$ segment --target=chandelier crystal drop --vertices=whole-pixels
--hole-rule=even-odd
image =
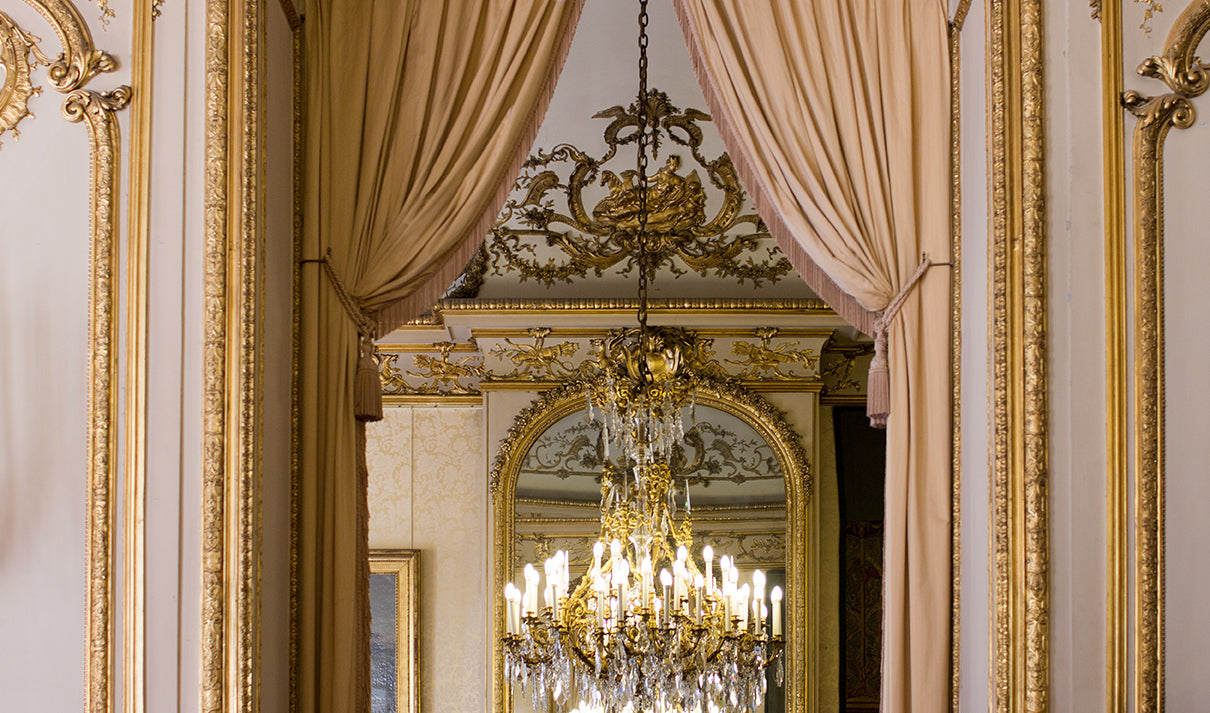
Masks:
[[[683,364],[695,338],[683,329],[647,326],[647,284],[654,270],[647,253],[648,193],[647,154],[652,128],[647,109],[647,0],[639,0],[639,43],[638,214],[633,243],[638,247],[638,327],[619,331],[603,343],[598,356],[599,374],[586,386],[589,418],[599,423],[604,458],[601,482],[601,528],[591,564],[576,572],[566,550],[546,560],[543,572],[527,563],[521,587],[509,582],[505,589],[504,677],[523,694],[528,691],[536,711],[567,710],[574,705],[607,713],[634,711],[701,713],[756,710],[765,699],[768,667],[774,666],[776,685],[782,686],[784,637],[781,587],[766,590],[767,579],[760,570],[753,571],[750,582],[740,583],[740,566],[725,553],[714,563],[714,550],[709,544],[698,550],[693,541],[688,482],[679,503],[670,465],[684,439],[684,413],[694,413],[693,377]]]

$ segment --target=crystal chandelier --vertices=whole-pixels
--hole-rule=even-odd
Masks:
[[[639,287],[638,328],[620,331],[603,344],[599,356],[602,373],[587,386],[589,416],[600,424],[605,458],[602,477],[600,538],[593,547],[593,563],[575,579],[567,552],[561,550],[544,563],[545,584],[539,596],[542,574],[531,564],[525,565],[523,585],[506,584],[505,679],[530,692],[535,710],[545,713],[553,702],[562,711],[575,704],[610,713],[626,711],[755,711],[764,700],[767,667],[774,664],[777,686],[782,684],[783,619],[780,586],[767,591],[765,574],[755,569],[749,583],[739,584],[740,570],[733,558],[722,555],[715,566],[712,546],[695,549],[687,487],[681,508],[669,463],[684,435],[683,412],[693,410],[693,381],[682,365],[693,338],[683,330],[647,326],[647,289],[652,270],[646,254],[649,123],[644,109],[638,132],[638,214],[634,242],[638,247]],[[639,107],[647,106],[647,0],[640,0]]]

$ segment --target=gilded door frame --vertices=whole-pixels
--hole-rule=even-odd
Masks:
[[[987,45],[991,235],[992,430],[991,577],[992,711],[1047,711],[1049,702],[1049,615],[1047,355],[1046,224],[1044,138],[1045,117],[1042,0],[988,0],[988,41]]]

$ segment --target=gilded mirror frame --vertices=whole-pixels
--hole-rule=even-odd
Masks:
[[[811,569],[818,560],[818,538],[812,535],[815,521],[812,472],[799,434],[789,423],[784,413],[765,399],[733,382],[697,376],[694,396],[698,405],[713,407],[735,417],[752,427],[771,447],[781,467],[786,483],[786,540],[787,564],[786,631],[796,635],[788,640],[785,655],[786,709],[795,713],[815,710],[817,697],[816,658],[808,656],[808,649],[815,640],[818,603],[809,585]],[[492,658],[492,710],[501,713],[512,711],[511,685],[505,681],[503,659],[504,610],[500,593],[512,575],[516,484],[525,455],[544,432],[565,417],[585,408],[584,382],[574,381],[547,392],[519,413],[498,451],[488,478],[492,497],[492,574],[488,589]]]

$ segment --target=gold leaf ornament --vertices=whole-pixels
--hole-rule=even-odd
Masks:
[[[533,279],[549,287],[559,282],[569,283],[620,265],[623,276],[637,268],[640,206],[639,175],[629,164],[612,169],[620,147],[637,142],[643,113],[647,114],[650,144],[657,159],[662,142],[687,149],[691,163],[683,154],[666,154],[663,165],[648,177],[645,242],[649,276],[666,267],[677,277],[690,271],[760,284],[777,281],[791,272],[791,263],[772,246],[767,228],[756,213],[743,213],[745,194],[728,154],[709,159],[701,153],[703,132],[698,122],[711,120],[708,114],[694,109],[681,110],[671,104],[665,92],[651,90],[641,110],[637,101],[626,107],[618,105],[596,113],[593,118],[611,120],[603,132],[607,150],[599,159],[570,144],[560,144],[549,150],[540,150],[529,158],[488,239],[495,275],[516,272],[522,281]],[[707,204],[714,193],[720,206],[713,216],[707,214]],[[538,253],[541,247],[556,249],[555,258]]]
[[[31,70],[38,65],[49,65],[50,61],[37,46],[41,39],[20,28],[8,15],[0,11],[0,137],[6,132],[11,132],[14,138],[19,138],[18,124],[27,117],[35,118],[28,108],[30,98],[41,93],[41,88],[32,85]]]

